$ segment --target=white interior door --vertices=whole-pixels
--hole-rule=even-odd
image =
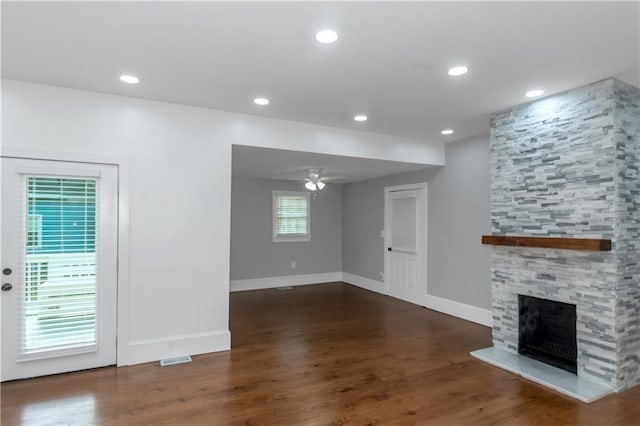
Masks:
[[[66,372],[116,364],[117,238],[117,166],[50,161],[2,158],[1,255],[2,281],[1,302],[1,381]]]
[[[385,188],[385,243],[386,247],[385,256],[385,283],[389,295],[415,304],[424,305],[424,300],[426,293],[426,234],[425,187],[420,187],[416,189]]]

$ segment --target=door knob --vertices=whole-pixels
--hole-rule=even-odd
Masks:
[[[3,274],[6,275],[10,275],[12,273],[12,269],[10,268],[4,268],[2,271]]]
[[[387,249],[390,253],[392,251],[392,247],[388,247]]]
[[[5,283],[0,287],[2,291],[10,291],[12,288],[13,287],[12,284],[8,283]]]

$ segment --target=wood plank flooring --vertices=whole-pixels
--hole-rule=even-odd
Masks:
[[[7,383],[1,385],[1,425],[432,425],[640,425],[640,388],[608,397],[589,405],[571,399],[470,357],[469,351],[490,346],[490,329],[342,283],[298,287],[291,291],[264,290],[231,294],[230,301],[233,351],[193,357],[193,363],[166,367],[154,363],[122,368],[113,367]]]

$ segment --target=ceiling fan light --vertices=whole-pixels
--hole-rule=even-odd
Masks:
[[[309,190],[310,191],[316,191],[316,184],[314,182],[310,181],[309,181],[305,183],[305,188]]]
[[[318,190],[321,190],[327,185],[321,181],[319,181],[316,183]]]

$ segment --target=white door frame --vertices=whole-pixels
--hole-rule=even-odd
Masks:
[[[418,257],[419,263],[419,282],[421,283],[422,291],[421,300],[417,301],[422,306],[426,306],[426,301],[428,290],[427,269],[428,253],[428,186],[427,182],[422,182],[411,184],[387,187],[384,188],[384,282],[386,294],[390,294],[390,283],[388,279],[389,263],[389,258],[387,248],[391,246],[390,233],[391,226],[390,221],[391,206],[388,197],[389,193],[394,192],[412,190],[418,190],[422,191],[422,212],[423,210],[422,218],[417,218],[418,221],[423,219],[423,232],[418,237],[419,244],[422,249]]]
[[[116,348],[117,366],[128,365],[129,321],[129,211],[130,166],[128,157],[97,153],[70,152],[52,151],[11,146],[3,146],[0,154],[0,158],[8,158],[59,161],[81,163],[113,165],[118,166],[118,215],[117,222],[118,226],[117,257],[118,264],[117,279],[117,319]]]

